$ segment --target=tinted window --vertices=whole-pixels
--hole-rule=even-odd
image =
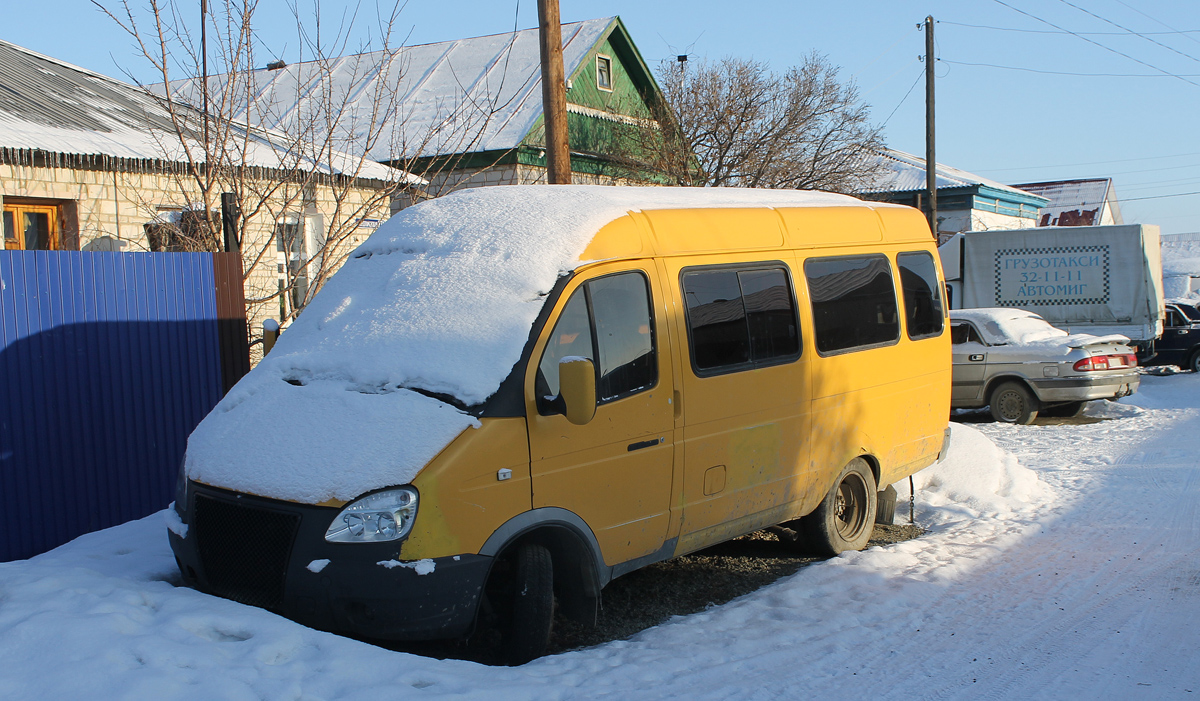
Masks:
[[[683,287],[691,336],[693,360],[696,368],[703,370],[750,363],[749,331],[745,319],[745,312],[736,270],[715,270],[684,274]]]
[[[931,254],[927,252],[899,253],[897,260],[904,298],[907,333],[910,339],[916,339],[940,335],[943,327],[943,309],[940,292],[941,286],[937,278],[935,265]]]
[[[741,271],[738,276],[742,292],[751,343],[751,357],[756,362],[794,355],[799,352],[799,337],[795,312],[788,278],[781,269]]]
[[[656,380],[656,368],[648,292],[645,279],[642,275],[634,273],[609,276],[588,283],[599,355],[599,380],[596,393],[602,402],[652,386]]]
[[[881,255],[812,259],[805,262],[805,270],[812,302],[816,344],[819,352],[825,354],[894,342],[899,339],[899,324],[896,300],[889,261]]]
[[[744,369],[798,357],[800,350],[798,325],[789,278],[783,268],[745,270],[726,269],[691,271],[683,275],[682,284],[687,307],[693,365],[697,372]]]
[[[559,379],[558,364],[565,357],[572,356],[588,358],[594,361],[594,352],[585,291],[584,287],[580,287],[573,293],[555,326],[540,362],[536,389],[539,401],[559,395]]]
[[[555,325],[538,366],[535,388],[540,413],[547,415],[562,411],[555,401],[560,391],[558,365],[563,358],[570,356],[592,359],[597,371],[597,397],[600,404],[653,386],[658,378],[650,310],[649,292],[646,277],[636,272],[599,278],[583,284],[572,294]]]

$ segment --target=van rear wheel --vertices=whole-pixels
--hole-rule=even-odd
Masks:
[[[877,493],[875,480],[869,465],[861,458],[855,458],[844,468],[828,494],[814,512],[801,519],[805,546],[812,551],[825,555],[833,556],[845,551],[860,550],[866,546],[873,531],[877,505]]]
[[[554,612],[553,577],[553,565],[550,551],[540,544],[526,543],[518,546],[513,556],[512,577],[506,588],[509,595],[500,604],[509,610],[503,612],[502,639],[502,658],[506,664],[514,666],[523,664],[544,655],[548,647]]]

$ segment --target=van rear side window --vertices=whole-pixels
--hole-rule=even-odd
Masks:
[[[809,259],[804,264],[813,310],[816,346],[821,355],[840,353],[898,342],[900,328],[895,291],[890,263],[884,255]]]
[[[737,270],[728,268],[684,271],[682,285],[686,303],[693,366],[698,375],[708,375],[747,369],[794,360],[800,356],[800,337],[792,287],[786,271],[780,267]]]
[[[931,254],[923,251],[898,254],[897,260],[904,298],[907,335],[911,340],[938,336],[942,333],[944,313],[940,294],[941,286],[937,277],[935,265]]]

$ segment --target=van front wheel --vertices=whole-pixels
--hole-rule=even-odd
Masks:
[[[855,458],[844,468],[828,494],[815,511],[801,520],[806,547],[830,557],[846,551],[864,549],[872,534],[877,506],[877,493],[875,480],[868,464],[861,458]]]
[[[549,550],[540,544],[526,543],[519,546],[515,552],[511,596],[505,603],[510,607],[505,616],[502,653],[505,662],[510,665],[520,665],[544,655],[548,646],[553,620],[554,607],[552,558]]]

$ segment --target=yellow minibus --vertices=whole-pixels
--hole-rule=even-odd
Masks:
[[[635,569],[781,523],[799,534],[804,547],[830,555],[864,548],[872,531],[879,491],[938,460],[948,436],[951,368],[941,269],[926,220],[914,209],[822,193],[712,188],[631,188],[588,186],[506,186],[461,191],[402,210],[366,241],[283,334],[269,355],[233,389],[191,435],[168,533],[185,582],[204,591],[270,609],[313,627],[375,639],[426,639],[465,636],[483,624],[500,628],[506,661],[517,664],[544,654],[555,614],[594,623],[605,584]]]

